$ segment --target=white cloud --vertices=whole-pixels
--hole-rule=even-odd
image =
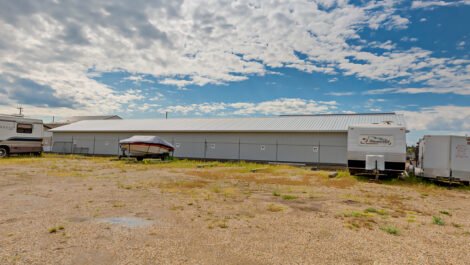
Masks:
[[[457,43],[457,49],[461,50],[465,49],[466,42],[465,41],[461,41]]]
[[[405,36],[403,37],[399,40],[406,42],[416,42],[419,40],[417,39],[418,38]]]
[[[462,87],[419,87],[397,88],[388,88],[372,90],[367,91],[362,94],[367,95],[372,95],[393,94],[413,94],[430,93],[441,94],[450,93],[454,93],[464,95],[470,95],[470,86],[466,85],[468,86]]]
[[[422,8],[431,8],[435,7],[452,6],[466,5],[470,5],[470,1],[469,0],[465,0],[439,1],[435,1],[430,0],[426,1],[413,1],[411,7],[411,8],[415,9]]]
[[[120,92],[90,78],[104,72],[128,72],[134,74],[128,79],[135,82],[146,82],[145,76],[154,76],[161,84],[172,85],[183,89],[190,85],[220,84],[243,81],[255,75],[260,76],[273,73],[268,68],[286,67],[308,72],[351,75],[374,80],[409,83],[419,81],[436,88],[441,83],[452,83],[446,88],[464,87],[468,79],[470,68],[455,63],[458,59],[433,57],[431,52],[417,48],[395,51],[391,42],[379,44],[385,52],[375,53],[367,51],[367,44],[351,45],[352,40],[361,41],[359,33],[366,28],[372,29],[399,30],[407,27],[410,22],[398,13],[397,5],[401,0],[367,1],[360,5],[355,5],[343,0],[327,1],[323,0],[235,1],[205,1],[203,5],[198,1],[146,1],[142,0],[115,2],[89,0],[75,1],[14,1],[0,0],[0,31],[3,35],[0,41],[0,74],[19,80],[28,80],[52,89],[51,94],[59,99],[71,101],[70,110],[78,106],[89,113],[111,113],[144,99],[139,91]],[[7,105],[12,106],[18,103],[17,99],[9,98]]]
[[[409,130],[413,130],[458,131],[470,131],[470,107],[466,106],[433,106],[435,107],[424,108],[417,111],[401,111],[405,116],[407,123],[407,127]]]
[[[345,92],[330,92],[325,94],[325,95],[334,96],[350,96],[355,94],[355,92],[349,91]]]
[[[396,48],[396,44],[395,44],[390,40],[387,41],[382,43],[378,42],[371,42],[369,45],[374,48],[377,48],[385,50],[391,50]]]
[[[134,84],[147,83],[154,83],[154,81],[146,78],[142,75],[131,75],[131,76],[124,78],[124,80],[128,80],[133,82]]]
[[[295,98],[282,98],[274,100],[256,103],[246,102],[226,103],[220,102],[170,106],[157,110],[162,113],[167,112],[183,115],[193,114],[200,115],[209,114],[219,116],[224,116],[229,114],[234,115],[270,115],[293,114],[306,114],[330,112],[336,109],[337,102],[335,101],[318,102],[313,100],[307,100]]]

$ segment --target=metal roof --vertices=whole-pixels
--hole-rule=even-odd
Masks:
[[[134,120],[99,120],[82,121],[50,130],[53,132],[128,132],[132,133],[143,132],[346,132],[349,125],[371,123],[382,123],[386,121],[390,121],[397,126],[405,126],[405,120],[403,115],[391,113],[379,114],[352,114],[330,115],[298,116],[288,116],[253,118],[209,118],[203,119],[199,118],[189,119],[164,119],[142,120],[138,119]]]
[[[116,115],[103,115],[99,116],[73,116],[64,118],[64,120],[59,122],[66,123],[72,123],[85,120],[105,120],[122,119],[120,116]]]

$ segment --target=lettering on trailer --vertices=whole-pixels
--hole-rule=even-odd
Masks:
[[[470,154],[470,147],[469,149],[468,145],[457,145],[456,148],[456,158],[468,158]]]
[[[393,136],[373,135],[361,135],[359,139],[359,144],[362,145],[366,145],[371,146],[369,145],[376,146],[393,146],[394,142],[393,140],[394,140]]]

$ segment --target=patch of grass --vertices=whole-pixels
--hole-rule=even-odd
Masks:
[[[374,219],[370,218],[359,218],[355,217],[346,221],[347,227],[354,230],[358,230],[362,228],[366,228],[370,230],[372,230],[374,225],[376,225],[376,221]]]
[[[280,196],[281,196],[280,192],[276,191],[273,191],[272,195],[275,196],[279,197]]]
[[[48,232],[51,233],[57,233],[57,232],[65,229],[65,227],[63,226],[59,226],[55,227],[52,227],[48,229]]]
[[[349,211],[342,214],[336,216],[342,219],[343,219],[343,217],[349,218],[346,220],[346,226],[351,229],[356,230],[360,229],[361,228],[366,228],[372,230],[373,228],[377,223],[374,218],[375,214],[373,213],[362,211]]]
[[[182,210],[180,211],[184,210],[184,207],[183,206],[179,206],[173,205],[175,206],[170,207],[170,210],[176,211],[177,210]]]
[[[200,180],[188,181],[182,180],[180,181],[176,181],[164,183],[157,185],[161,188],[168,189],[188,189],[201,188],[205,187],[208,183],[207,181]]]
[[[127,206],[122,202],[116,202],[111,205],[115,208],[121,208]]]
[[[239,192],[240,191],[236,188],[232,187],[226,187],[221,189],[221,194],[225,197],[236,197],[236,196]]]
[[[409,215],[407,218],[407,222],[412,223],[416,222],[416,216],[412,215]]]
[[[343,216],[346,217],[353,217],[357,218],[366,217],[371,217],[371,214],[366,212],[356,211],[351,211],[343,213]]]
[[[308,174],[303,174],[307,172],[305,169],[292,168],[291,170],[281,170],[277,168],[271,168],[270,172],[258,172],[254,173],[241,167],[237,168],[217,168],[205,169],[198,169],[187,172],[188,174],[202,178],[212,180],[237,180],[245,182],[249,182],[259,184],[285,185],[300,186],[309,185],[311,176]]]
[[[284,210],[285,209],[284,206],[276,204],[269,204],[267,208],[268,211],[273,212],[279,212]]]
[[[327,172],[323,172],[320,174],[321,178],[320,179],[320,183],[328,187],[339,188],[343,189],[351,187],[357,184],[358,181],[356,177],[352,176],[348,171],[338,171],[338,175],[334,178],[329,178]]]
[[[228,226],[226,222],[224,221],[222,222],[220,222],[217,226],[220,228],[224,229],[228,228]]]
[[[384,226],[386,227],[381,227],[380,229],[388,233],[388,234],[395,235],[399,235],[400,232],[399,229],[393,226]]]
[[[456,228],[462,228],[462,225],[461,224],[453,223],[452,222],[452,226],[454,226]]]
[[[433,216],[432,218],[433,222],[433,224],[440,225],[442,226],[446,224],[445,223],[443,219],[441,217],[437,216]]]
[[[371,207],[364,209],[364,212],[369,213],[374,213],[380,215],[388,215],[387,211],[386,211],[382,209],[378,209]]]
[[[450,212],[443,210],[444,211],[440,211],[439,213],[450,216],[452,216]]]
[[[283,195],[280,197],[284,200],[294,200],[298,198],[297,196],[291,195],[285,194],[287,195]]]
[[[221,193],[222,190],[221,187],[217,186],[213,186],[212,188],[211,186],[211,190],[215,193]]]
[[[134,186],[129,184],[125,184],[120,182],[117,183],[118,188],[123,189],[130,190],[136,187]]]

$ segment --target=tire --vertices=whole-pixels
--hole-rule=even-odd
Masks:
[[[8,157],[9,153],[7,148],[5,147],[0,147],[0,158],[3,158]]]
[[[143,161],[144,158],[142,157],[137,157],[136,160],[139,161]]]

